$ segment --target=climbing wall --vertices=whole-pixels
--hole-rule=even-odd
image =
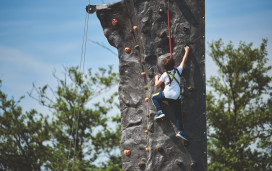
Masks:
[[[125,0],[119,2],[94,6],[90,5],[86,7],[87,12],[91,13],[95,12],[101,23],[104,33],[110,44],[118,49],[120,81],[119,90],[119,97],[122,122],[121,152],[122,160],[122,166],[124,171],[146,170],[150,171],[185,170],[207,170],[206,137],[205,96],[205,37],[204,0]],[[169,55],[169,41],[167,13],[168,7],[170,12],[170,22],[171,28],[173,56],[177,65],[181,62],[184,52],[183,48],[186,44],[190,44],[190,53],[184,70],[182,76],[183,87],[182,108],[181,108],[185,134],[187,135],[190,142],[189,144],[185,144],[175,137],[177,130],[176,126],[175,115],[166,101],[164,107],[165,119],[158,121],[154,121],[154,117],[156,112],[151,100],[152,94],[163,90],[154,86],[154,76],[164,72],[159,62],[165,57]]]

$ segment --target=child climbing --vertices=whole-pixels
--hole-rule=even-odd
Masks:
[[[163,83],[165,84],[164,90],[160,92],[153,95],[152,98],[153,103],[156,108],[158,112],[155,117],[155,120],[158,119],[165,117],[165,115],[162,110],[161,104],[163,100],[167,100],[172,107],[175,113],[176,117],[178,132],[175,137],[188,141],[184,133],[183,129],[183,125],[181,117],[181,104],[180,87],[179,85],[180,81],[180,77],[189,53],[189,46],[184,46],[185,53],[182,60],[182,61],[178,67],[175,66],[175,62],[172,56],[165,58],[162,62],[162,64],[166,71],[161,76],[156,74],[155,79],[155,86],[158,87]]]

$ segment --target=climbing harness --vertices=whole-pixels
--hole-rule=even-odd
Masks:
[[[177,69],[175,67],[173,75],[171,72],[167,72],[168,78],[169,78],[169,82],[166,83],[165,86],[167,85],[171,86],[171,83],[174,79],[180,86],[180,82],[176,79],[175,74],[177,73],[181,79],[181,75]],[[171,78],[172,76],[172,80]]]

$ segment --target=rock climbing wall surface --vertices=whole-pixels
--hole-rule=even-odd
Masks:
[[[121,145],[122,165],[124,171],[146,170],[150,171],[181,170],[207,170],[206,139],[205,96],[205,18],[205,0],[126,0],[109,4],[97,5],[95,10],[103,28],[105,34],[110,44],[118,49],[120,78],[119,93],[120,107],[122,119],[122,132]],[[154,121],[154,117],[156,112],[151,100],[152,94],[162,90],[154,86],[154,75],[163,73],[160,61],[169,54],[169,43],[167,11],[169,5],[173,56],[177,64],[181,62],[184,52],[183,48],[186,44],[190,44],[190,53],[182,77],[184,95],[181,108],[185,133],[190,141],[189,145],[185,145],[175,136],[177,132],[175,116],[167,101],[164,106],[165,119],[158,121]]]

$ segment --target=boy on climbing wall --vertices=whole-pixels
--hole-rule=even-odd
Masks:
[[[175,136],[184,140],[188,141],[183,131],[183,126],[181,118],[181,103],[180,88],[179,84],[181,78],[180,77],[189,53],[189,46],[184,46],[185,53],[182,60],[182,61],[178,67],[175,66],[175,62],[172,56],[165,58],[162,62],[162,64],[166,71],[161,76],[156,74],[155,79],[155,83],[156,87],[159,87],[163,82],[165,85],[164,90],[160,92],[153,95],[152,98],[153,103],[156,108],[158,112],[155,116],[155,120],[158,119],[165,117],[165,115],[162,110],[161,104],[163,100],[168,100],[170,105],[172,105],[173,108],[176,116],[177,126],[179,132]]]

